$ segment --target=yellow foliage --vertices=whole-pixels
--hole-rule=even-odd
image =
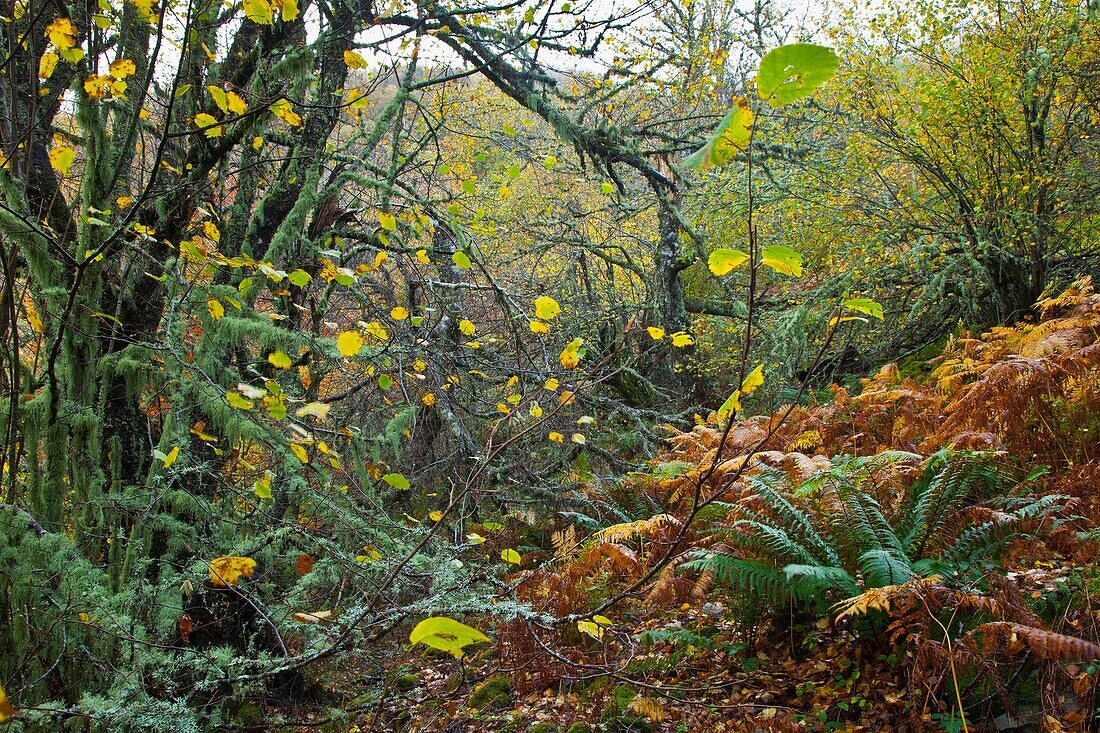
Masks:
[[[236,586],[241,578],[251,578],[254,572],[257,564],[252,558],[236,556],[221,556],[209,562],[209,576],[212,584],[217,587],[225,587]]]

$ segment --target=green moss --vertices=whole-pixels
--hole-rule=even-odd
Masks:
[[[605,721],[603,728],[610,733],[653,733],[653,727],[651,723],[644,718],[631,715],[624,715]]]
[[[527,731],[527,733],[555,733],[555,728],[550,723],[540,722],[530,727]]]
[[[592,730],[590,726],[582,722],[578,722],[571,725],[565,733],[592,733]]]
[[[420,686],[421,682],[421,679],[419,675],[414,673],[401,674],[395,681],[395,686],[401,690],[410,690]]]
[[[621,684],[615,687],[604,707],[601,719],[606,722],[623,716],[626,712],[628,706],[636,695],[633,689],[629,685]]]
[[[502,675],[497,675],[489,678],[475,689],[469,700],[469,707],[480,710],[485,709],[501,709],[511,706],[513,685],[508,678]]]

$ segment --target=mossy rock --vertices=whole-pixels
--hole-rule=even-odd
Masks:
[[[535,724],[528,729],[526,733],[555,733],[556,729],[552,724],[545,722],[541,722]]]
[[[263,711],[255,705],[249,702],[242,702],[233,713],[233,722],[242,726],[253,726],[262,723],[265,718]]]
[[[511,706],[513,687],[511,681],[503,675],[497,675],[489,678],[475,689],[469,699],[468,707],[480,710],[500,710]]]
[[[600,719],[606,722],[622,717],[627,712],[627,708],[630,703],[637,695],[629,685],[621,684],[615,687],[605,705]]]

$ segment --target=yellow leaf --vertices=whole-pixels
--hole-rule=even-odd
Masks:
[[[128,208],[133,202],[133,198],[129,196],[119,196],[116,200],[116,204],[123,209]]]
[[[653,326],[651,326],[646,329],[648,333],[653,340],[659,340],[663,338],[666,332],[661,328]]]
[[[383,229],[389,231],[396,231],[396,220],[393,214],[388,212],[378,212],[377,216],[380,224]]]
[[[345,63],[350,69],[361,69],[367,67],[367,63],[363,56],[356,52],[351,50],[346,50],[343,55]]]
[[[331,408],[331,403],[311,402],[296,410],[295,415],[300,418],[310,416],[314,417],[321,421],[325,420]]]
[[[234,114],[241,115],[248,111],[248,105],[242,97],[232,91],[226,92],[228,112]]]
[[[583,445],[586,443],[586,439],[584,435],[579,433],[574,433],[571,437],[572,442],[578,444]]]
[[[429,513],[429,517],[432,521],[437,522],[441,521],[443,518],[443,511],[435,510]]]
[[[208,299],[208,308],[210,315],[215,321],[221,319],[225,313],[224,306],[216,299]]]
[[[297,0],[272,0],[272,4],[280,10],[281,21],[288,22],[294,20],[299,14],[299,9]]]
[[[501,551],[501,559],[508,563],[518,565],[522,564],[522,557],[516,550],[509,548]]]
[[[290,449],[297,459],[304,464],[309,463],[309,458],[307,450],[304,446],[298,443],[290,443]]]
[[[377,321],[372,321],[365,326],[366,333],[373,339],[383,342],[387,341],[389,338],[389,334],[383,325]]]
[[[560,444],[564,443],[564,434],[557,432],[553,431],[549,433],[548,438],[551,442],[555,442]]]
[[[325,611],[303,612],[297,612],[292,614],[293,619],[300,623],[319,623],[324,620],[329,618],[334,614],[330,609]]]
[[[16,711],[10,703],[3,688],[0,686],[0,723],[16,715]]]
[[[555,377],[550,377],[545,380],[544,385],[544,389],[551,391],[556,391],[559,387],[559,382]]]
[[[195,125],[204,131],[205,136],[209,138],[220,137],[224,132],[224,126],[217,124],[217,120],[212,115],[205,113],[200,113],[195,115],[194,120]]]
[[[226,394],[226,400],[229,405],[237,409],[246,410],[251,410],[254,406],[253,402],[244,398],[241,394],[231,391]]]
[[[563,390],[558,399],[558,404],[564,406],[575,402],[575,392],[568,390]]]
[[[468,337],[474,335],[476,331],[476,325],[472,322],[466,319],[462,319],[459,324],[459,329],[462,334]]]
[[[749,395],[759,387],[764,384],[763,365],[761,364],[756,367],[751,373],[746,376],[741,386],[740,390],[743,395]]]
[[[130,0],[136,8],[139,16],[143,20],[150,23],[156,20],[152,7],[154,0]]]
[[[397,306],[390,310],[390,316],[393,320],[397,321],[406,320],[409,316],[409,312],[405,307]]]
[[[547,334],[550,330],[548,324],[538,320],[533,320],[529,323],[529,327],[532,332],[538,334]]]
[[[85,79],[83,84],[85,92],[90,99],[101,99],[108,93],[112,79],[108,76],[104,75],[91,75]]]
[[[301,117],[294,111],[291,103],[283,97],[269,107],[274,114],[292,127],[298,127],[302,125]]]
[[[119,80],[123,80],[136,73],[136,65],[132,60],[126,59],[118,59],[109,66],[109,72],[112,77]]]
[[[51,166],[63,175],[67,175],[75,162],[77,154],[75,149],[67,145],[59,145],[50,150],[49,157]]]
[[[255,23],[263,25],[269,25],[273,24],[273,17],[271,4],[266,0],[244,0],[243,5],[246,16]]]
[[[163,464],[164,468],[168,468],[172,466],[180,454],[180,449],[177,445],[167,454],[163,460]]]
[[[418,261],[423,264],[430,264],[430,260],[428,256],[427,250],[423,249],[418,249],[415,254]]]
[[[208,92],[219,109],[224,113],[228,113],[228,99],[225,90],[217,86],[211,85],[207,86]]]
[[[214,222],[208,220],[203,223],[204,236],[216,242],[220,242],[220,231]]]
[[[58,63],[59,59],[58,54],[51,52],[46,52],[40,59],[38,75],[40,79],[48,79],[52,74]]]
[[[437,400],[436,395],[431,392],[427,392],[422,396],[421,401],[424,405],[430,407],[435,405]]]
[[[69,18],[62,17],[56,19],[49,24],[46,29],[45,34],[53,45],[60,51],[64,51],[71,48],[75,45],[77,31],[76,27]]]
[[[687,347],[693,345],[694,343],[693,337],[688,333],[681,331],[671,335],[671,341],[673,346],[679,348]]]
[[[209,575],[212,585],[219,587],[228,587],[237,585],[241,577],[248,578],[252,577],[256,567],[256,561],[248,557],[232,556],[221,556],[209,562]]]
[[[337,347],[341,356],[348,357],[356,355],[360,350],[365,342],[362,337],[357,331],[346,331],[339,334],[337,341]]]
[[[559,360],[563,368],[568,369],[576,368],[579,364],[580,358],[580,350],[583,344],[583,340],[579,338],[575,338],[564,348],[559,357]]]
[[[252,146],[254,150],[259,150],[263,145],[264,139],[260,136],[255,136],[252,142]]]
[[[551,297],[547,296],[543,296],[535,299],[535,312],[537,317],[543,320],[551,320],[561,313],[560,305]]]
[[[288,354],[282,350],[276,350],[267,357],[268,362],[277,368],[282,369],[289,369],[292,365],[292,361]]]

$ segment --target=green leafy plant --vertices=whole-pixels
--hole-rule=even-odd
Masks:
[[[716,579],[743,593],[777,603],[792,600],[802,607],[824,610],[831,601],[855,596],[867,589],[901,584],[913,579],[940,575],[947,584],[963,588],[979,583],[987,563],[994,559],[1010,540],[1023,537],[1064,507],[1065,497],[1053,495],[1036,498],[1011,496],[1015,481],[994,453],[942,451],[921,462],[918,455],[890,451],[870,457],[845,458],[796,487],[782,471],[764,466],[745,479],[755,494],[750,499],[720,505],[726,516],[715,531],[726,549],[722,551],[697,551],[682,569],[714,573]],[[919,468],[918,478],[904,490],[905,477]],[[892,505],[890,495],[901,489],[906,492]]]

